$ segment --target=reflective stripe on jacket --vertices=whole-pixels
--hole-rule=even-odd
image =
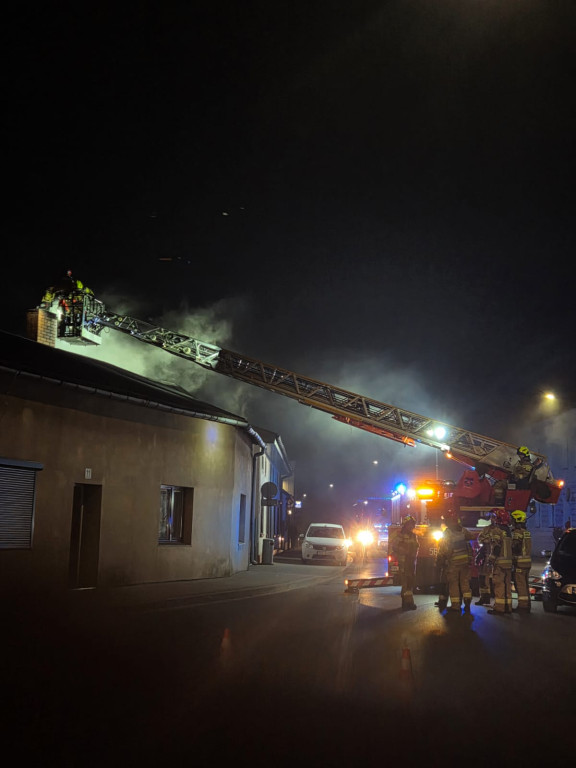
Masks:
[[[444,558],[447,564],[457,567],[471,564],[472,560],[472,550],[469,542],[472,537],[470,533],[464,529],[457,531],[446,529],[442,540],[439,547],[439,551],[438,555],[440,559]]]
[[[513,561],[516,568],[530,568],[532,563],[532,544],[530,531],[524,528],[515,528],[512,532],[512,541]]]
[[[496,558],[495,561],[495,565],[503,569],[512,569],[512,538],[508,529],[501,526],[496,526],[494,530],[495,538],[492,550]]]

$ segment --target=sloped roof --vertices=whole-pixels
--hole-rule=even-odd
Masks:
[[[229,420],[237,422],[239,427],[247,427],[248,423],[241,417],[196,399],[180,386],[151,380],[113,365],[52,347],[0,330],[0,366],[17,373],[21,372],[49,381],[77,386],[102,395],[115,395],[153,407],[163,406],[167,408],[184,411],[191,415],[216,420]]]

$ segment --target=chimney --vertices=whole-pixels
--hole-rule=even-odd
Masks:
[[[58,320],[55,314],[43,308],[36,308],[27,312],[27,337],[32,340],[51,347],[56,347],[57,329]]]

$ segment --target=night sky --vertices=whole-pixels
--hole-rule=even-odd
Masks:
[[[527,0],[443,0],[182,2],[27,3],[12,11],[3,32],[5,196],[3,330],[24,335],[26,310],[37,305],[45,288],[71,269],[114,312],[126,312],[297,372],[486,435],[551,454],[567,442],[562,418],[544,429],[538,420],[541,393],[553,389],[566,409],[576,405],[574,252],[576,3]],[[111,332],[97,355],[154,378],[175,380],[201,398],[280,434],[296,470],[297,494],[323,495],[331,482],[340,502],[388,492],[394,481],[417,471],[435,475],[437,455],[431,448],[410,449],[341,424],[289,400],[227,379]],[[460,470],[440,456],[439,475],[456,479]]]

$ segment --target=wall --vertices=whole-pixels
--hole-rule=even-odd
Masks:
[[[63,386],[47,385],[40,380],[22,378],[18,387],[19,397],[4,395],[1,406],[0,456],[43,463],[44,467],[37,475],[33,547],[30,551],[6,550],[0,552],[4,586],[10,582],[25,585],[41,584],[62,587],[68,586],[74,484],[100,485],[102,490],[98,571],[98,586],[225,576],[249,566],[249,532],[243,545],[238,543],[237,530],[240,493],[246,494],[248,511],[250,506],[253,445],[242,429],[220,423],[179,415],[101,397]],[[161,483],[195,489],[191,545],[158,545],[158,530]]]

